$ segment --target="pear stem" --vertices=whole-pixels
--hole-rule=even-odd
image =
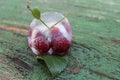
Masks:
[[[39,20],[49,29],[50,29],[48,25],[47,27],[47,23],[46,25],[40,18]]]

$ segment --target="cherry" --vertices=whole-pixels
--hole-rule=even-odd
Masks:
[[[35,49],[39,52],[39,56],[41,54],[43,54],[47,53],[50,48],[50,44],[44,37],[40,36],[36,38],[35,38],[34,43]]]
[[[59,37],[54,38],[51,42],[51,46],[55,54],[60,55],[65,55],[69,49],[70,48],[70,44],[68,40],[64,37],[61,36]]]

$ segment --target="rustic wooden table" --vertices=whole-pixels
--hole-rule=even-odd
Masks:
[[[120,1],[118,0],[85,0],[71,0],[67,1],[67,0],[62,1],[56,0],[48,0],[50,1],[44,0],[36,0],[36,2],[32,1],[33,5],[35,4],[39,6],[43,12],[46,11],[58,11],[68,15],[68,19],[70,20],[72,26],[73,32],[73,43],[70,51],[68,54],[69,58],[70,56],[70,61],[67,67],[55,80],[120,80]],[[38,62],[34,57],[31,50],[29,48],[27,42],[27,28],[28,30],[27,24],[28,26],[32,19],[32,17],[25,7],[25,1],[23,0],[19,0],[21,1],[14,0],[11,2],[3,0],[1,0],[0,9],[0,80],[53,80],[47,68],[44,64]]]

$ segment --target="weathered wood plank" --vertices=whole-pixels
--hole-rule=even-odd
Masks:
[[[120,80],[120,26],[120,0],[90,0],[92,1],[84,0],[71,0],[67,1],[67,0],[62,1],[58,0],[35,0],[31,3],[39,6],[38,7],[44,12],[45,11],[56,11],[61,12],[65,14],[69,14],[68,17],[71,23],[73,30],[73,43],[70,51],[68,55],[70,58],[70,62],[65,70],[62,74],[57,77],[57,80]],[[9,0],[0,0],[0,33],[0,80],[9,80],[7,79],[16,80],[52,80],[51,76],[48,70],[42,62],[38,62],[34,57],[31,50],[28,48],[27,41],[27,30],[28,26],[32,19],[32,17],[25,7],[25,1],[23,0],[17,1],[19,0],[14,0],[7,2]]]

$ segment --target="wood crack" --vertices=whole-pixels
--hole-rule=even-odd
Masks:
[[[33,71],[33,67],[32,67],[23,61],[16,57],[12,57],[8,55],[6,55],[6,57],[13,61],[13,62],[23,68],[24,68],[29,71]]]
[[[112,80],[120,80],[114,77],[112,77],[108,75],[94,70],[90,69],[89,70],[90,72],[100,76],[108,78]]]

